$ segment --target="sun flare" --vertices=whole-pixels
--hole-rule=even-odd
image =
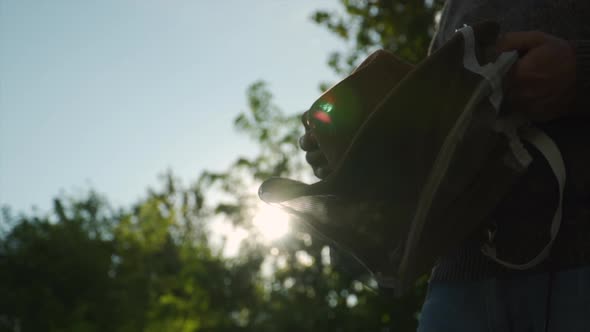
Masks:
[[[288,233],[290,228],[289,225],[289,215],[276,207],[262,203],[258,206],[257,212],[253,219],[253,223],[254,225],[265,239],[271,241],[279,239]]]

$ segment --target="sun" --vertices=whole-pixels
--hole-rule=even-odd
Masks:
[[[257,208],[257,212],[253,219],[253,224],[261,234],[265,240],[271,241],[276,240],[286,235],[290,231],[289,220],[289,215],[278,208],[264,203],[260,203]]]

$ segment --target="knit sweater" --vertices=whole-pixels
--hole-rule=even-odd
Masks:
[[[509,277],[525,273],[563,269],[590,264],[590,99],[586,96],[590,90],[590,23],[590,0],[447,0],[441,18],[438,29],[431,44],[431,51],[435,50],[450,38],[456,30],[466,24],[472,24],[485,20],[494,20],[500,24],[502,33],[507,32],[536,30],[545,32],[570,41],[576,50],[577,92],[574,114],[539,126],[551,136],[560,148],[566,165],[567,178],[564,197],[562,226],[553,247],[550,259],[529,271],[509,270],[485,257],[480,251],[483,229],[464,242],[454,251],[442,257],[433,270],[431,280],[475,280],[493,277]],[[496,225],[495,241],[500,258],[516,263],[524,263],[536,255],[548,242],[550,225],[557,202],[557,183],[547,163],[537,151],[530,147],[535,161],[483,226]]]

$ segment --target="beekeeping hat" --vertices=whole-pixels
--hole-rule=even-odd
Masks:
[[[349,254],[376,277],[382,285],[395,287],[401,292],[410,287],[414,280],[431,268],[437,258],[454,248],[481,224],[531,162],[531,156],[522,144],[521,137],[543,150],[562,186],[565,176],[559,151],[543,133],[527,125],[527,120],[515,114],[501,114],[500,107],[502,100],[502,80],[518,56],[516,51],[495,55],[494,46],[499,30],[497,23],[488,22],[460,29],[448,42],[415,67],[405,63],[387,51],[376,51],[350,75],[330,89],[313,103],[308,113],[310,127],[333,170],[325,179],[311,185],[283,178],[270,178],[260,186],[259,193],[262,200],[279,206],[295,216],[305,226],[332,242],[334,246]],[[492,242],[481,247],[485,254],[498,261]],[[552,241],[559,227],[561,212],[557,211],[552,230]],[[528,266],[536,264],[546,256],[546,252],[532,259]]]

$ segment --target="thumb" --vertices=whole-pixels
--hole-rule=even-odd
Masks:
[[[496,47],[498,52],[511,51],[509,50],[527,51],[538,46],[542,44],[546,41],[546,34],[542,32],[538,31],[527,31],[525,32],[510,32],[503,35],[498,39]]]

